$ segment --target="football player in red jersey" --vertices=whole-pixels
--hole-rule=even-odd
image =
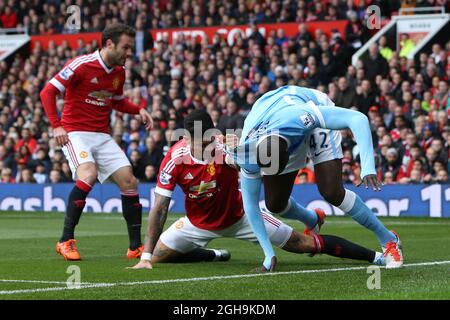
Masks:
[[[123,214],[127,224],[130,243],[127,254],[128,258],[139,258],[143,249],[140,234],[142,215],[137,188],[137,181],[133,174],[131,165],[125,154],[110,136],[110,114],[113,109],[124,113],[139,114],[147,129],[153,126],[152,118],[143,105],[137,106],[123,97],[123,88],[125,80],[125,60],[131,57],[134,44],[135,30],[125,24],[113,24],[105,29],[102,34],[102,49],[70,60],[58,74],[54,76],[44,88],[40,95],[45,111],[53,129],[53,134],[58,144],[62,149],[68,161],[76,183],[69,196],[62,237],[56,244],[56,251],[67,260],[81,260],[75,245],[74,230],[84,209],[86,197],[97,179],[102,183],[110,179],[117,184],[121,192]],[[56,97],[59,93],[65,93],[64,106],[61,121],[57,115]]]
[[[217,140],[212,143],[205,132],[214,127],[212,120],[205,110],[194,110],[186,117],[184,124],[188,134],[171,148],[162,162],[155,191],[155,203],[149,214],[147,236],[145,242],[145,248],[140,261],[132,269],[151,268],[154,263],[165,262],[226,261],[231,257],[227,250],[206,249],[207,242],[220,237],[229,237],[254,242],[258,241],[244,213],[241,194],[239,190],[238,171],[223,150],[223,146]],[[262,213],[266,229],[272,243],[287,251],[297,253],[323,253],[335,256],[363,260],[377,264],[384,264],[383,254],[359,246],[339,237],[313,234],[305,235],[296,231],[268,213]],[[186,217],[180,218],[162,234],[163,227],[166,220],[171,197],[177,183],[185,194]],[[194,123],[201,123],[201,136],[195,136]],[[213,152],[209,152],[207,148],[214,145]]]

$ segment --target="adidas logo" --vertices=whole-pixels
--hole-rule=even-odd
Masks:
[[[192,180],[193,178],[192,174],[190,173],[189,173],[183,178],[186,180]]]
[[[98,79],[95,77],[91,79],[90,83],[98,84]]]

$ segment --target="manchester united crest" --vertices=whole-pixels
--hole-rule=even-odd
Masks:
[[[175,225],[176,229],[180,229],[183,228],[184,224],[182,220],[178,220]]]
[[[210,162],[212,163],[208,164],[207,171],[211,176],[214,176],[216,171],[214,164],[214,162]]]
[[[83,151],[80,152],[80,157],[84,159],[85,158],[87,158],[88,154],[87,152]]]
[[[116,78],[113,79],[112,82],[113,89],[116,90],[119,88],[120,83],[120,79],[116,77]]]

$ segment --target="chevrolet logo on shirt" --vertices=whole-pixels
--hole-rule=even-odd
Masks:
[[[113,94],[108,91],[104,90],[100,90],[102,91],[96,91],[89,93],[89,95],[88,96],[96,99],[101,101],[105,101],[112,98]]]
[[[95,91],[88,94],[88,96],[93,98],[95,99],[88,99],[90,98],[85,99],[85,102],[93,105],[100,106],[107,106],[108,103],[107,100],[112,98],[113,94],[105,90],[100,90],[102,91]]]
[[[197,192],[199,193],[197,194],[201,194],[212,188],[216,188],[216,182],[214,179],[213,181],[207,182],[201,181],[201,184],[196,186],[190,187],[190,191]]]

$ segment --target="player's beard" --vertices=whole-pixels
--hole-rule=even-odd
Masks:
[[[122,66],[124,66],[126,62],[126,56],[122,56],[119,52],[116,51],[111,54],[111,61],[113,61],[113,65]]]
[[[124,66],[125,66],[126,61],[127,57],[125,56],[119,56],[117,60],[117,65]]]
[[[123,66],[125,65],[126,57],[125,59],[120,56],[119,56],[115,58],[114,62],[115,62],[114,64],[118,66]]]

